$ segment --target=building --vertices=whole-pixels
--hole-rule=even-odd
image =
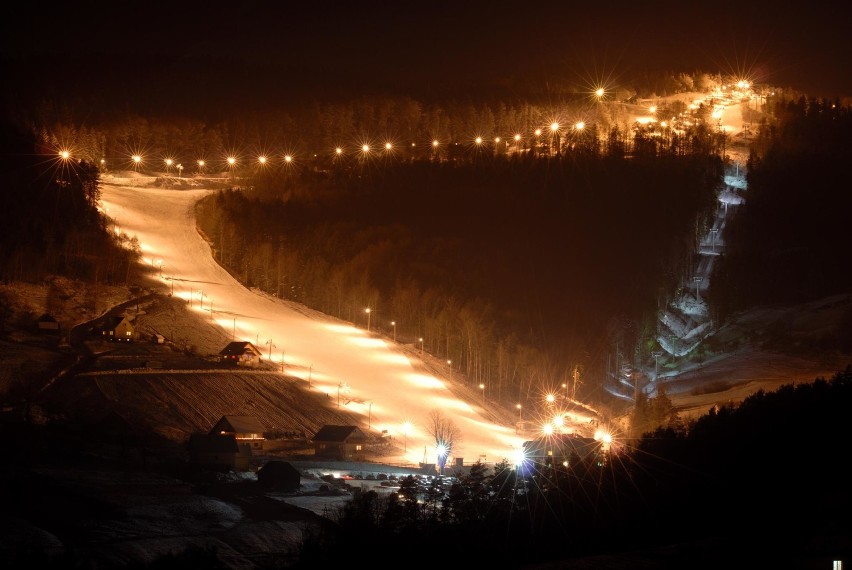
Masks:
[[[200,434],[191,434],[188,445],[191,463],[198,467],[220,471],[238,469],[238,464],[243,470],[248,469],[248,461],[243,462],[240,458],[241,452],[234,437],[230,435]]]
[[[126,316],[114,316],[108,318],[105,322],[101,330],[102,337],[111,342],[132,342],[135,337],[135,327]]]
[[[265,428],[256,417],[252,416],[236,415],[225,415],[213,426],[209,432],[210,435],[226,435],[233,436],[238,445],[246,445],[251,449],[255,451],[259,451],[264,449],[265,436],[264,437]]]
[[[261,487],[268,490],[292,491],[300,488],[301,474],[291,463],[283,461],[273,460],[264,464],[257,472],[257,480]]]
[[[51,315],[46,313],[41,315],[37,321],[37,328],[40,333],[49,334],[58,334],[60,331],[60,323]]]
[[[339,460],[356,461],[364,460],[366,455],[366,444],[368,440],[368,436],[356,426],[325,425],[311,438],[314,445],[315,456],[323,458]]]
[[[601,442],[593,438],[584,437],[573,434],[554,434],[523,442],[524,460],[533,464],[552,466],[559,465],[570,468],[580,462],[596,461],[601,458],[603,451]]]
[[[236,341],[228,344],[219,354],[222,361],[243,366],[257,366],[261,361],[261,352],[250,342],[244,342]]]

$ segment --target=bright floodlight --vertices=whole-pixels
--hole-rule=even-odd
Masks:
[[[542,430],[543,433],[548,436],[553,434],[554,428],[552,424],[548,423],[543,425]]]
[[[445,458],[447,455],[449,451],[446,445],[445,445],[441,443],[436,445],[436,452],[439,458]]]
[[[549,403],[553,403],[555,400],[555,396],[552,394],[547,394],[546,397],[546,401]]]
[[[601,87],[602,88],[598,88],[595,92],[595,95],[599,98],[603,97],[605,90]]]
[[[437,148],[439,144],[438,140],[433,140],[432,143],[433,148]]]
[[[169,158],[168,158],[164,161],[167,166],[172,166],[173,162],[173,160]]]
[[[267,157],[266,157],[262,155],[258,157],[258,162],[262,165],[264,165],[267,161]]]
[[[385,149],[387,150],[391,150],[392,148],[392,144],[390,142],[386,142],[385,145]]]
[[[499,145],[500,139],[501,141],[500,137],[495,137],[495,143],[498,143]]]
[[[515,134],[514,137],[514,139],[516,142],[521,140],[521,135],[519,134]]]
[[[555,132],[559,130],[559,126],[560,126],[558,122],[552,122],[550,126],[551,131]]]
[[[68,160],[70,157],[70,152],[67,150],[61,150],[59,154],[60,158],[64,160]]]
[[[231,156],[227,158],[227,161],[230,166],[236,165],[235,164],[237,159]]]
[[[653,114],[654,113],[656,113],[657,107],[654,105],[653,105],[649,107],[649,112]]]
[[[292,162],[292,156],[288,154],[289,155],[285,155],[284,158],[285,162],[288,163]]]
[[[197,163],[200,168],[203,168],[205,164],[205,161],[203,160],[198,160]]]
[[[335,153],[338,155],[342,154],[342,148],[338,147],[335,149]]]
[[[477,145],[478,144],[481,144],[483,141],[484,140],[480,137],[476,137],[475,141]]]
[[[578,121],[575,125],[575,129],[578,130],[583,130],[585,127],[585,123],[582,121]]]
[[[369,152],[370,148],[369,145],[365,144],[362,147],[362,151],[365,153]]]
[[[139,155],[134,155],[133,157],[132,155],[132,160],[137,164],[141,163],[142,159],[143,158]]]
[[[534,132],[535,136],[540,136],[542,132],[541,129],[537,128]]]

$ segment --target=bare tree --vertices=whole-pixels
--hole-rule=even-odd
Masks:
[[[426,426],[426,430],[434,439],[437,453],[439,472],[443,474],[447,459],[458,446],[461,440],[461,433],[459,429],[451,419],[447,417],[439,410],[435,409],[429,414]]]

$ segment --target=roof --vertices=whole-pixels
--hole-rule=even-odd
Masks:
[[[127,318],[126,316],[112,316],[106,318],[104,322],[104,330],[110,330],[114,329],[123,321],[127,321],[128,324],[132,324]]]
[[[330,425],[325,425],[313,436],[312,441],[319,442],[329,442],[342,443],[348,441],[367,441],[367,436],[358,427],[354,426]]]
[[[217,433],[223,431],[237,433],[263,433],[266,429],[255,416],[235,415],[224,415],[211,429],[211,433]]]
[[[257,356],[261,356],[261,352],[250,342],[239,341],[229,342],[227,346],[221,350],[219,354],[225,356],[240,356],[249,353]]]

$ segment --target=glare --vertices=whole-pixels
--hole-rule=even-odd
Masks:
[[[484,140],[480,137],[476,137],[475,142],[477,144],[481,144],[483,141]]]
[[[542,130],[540,128],[536,128],[534,132],[535,136],[540,136],[542,134]]]
[[[59,154],[60,158],[64,160],[68,160],[70,157],[70,151],[66,150],[62,150]]]
[[[266,164],[267,160],[267,157],[262,155],[258,157],[258,162],[262,165]]]
[[[341,147],[337,147],[335,150],[335,153],[338,155],[342,154],[342,152],[343,152]]]
[[[551,131],[555,132],[558,131],[560,126],[558,122],[552,122],[550,126]]]
[[[291,155],[290,156],[289,154],[284,156],[284,160],[287,164],[288,163],[292,162],[293,159]]]
[[[515,134],[514,136],[514,140],[517,142],[521,140],[521,135],[519,134]]]
[[[392,148],[392,143],[388,142],[386,142],[385,145],[385,149],[387,150],[391,150]]]
[[[599,88],[595,91],[595,95],[599,98],[603,97],[605,91],[603,87]]]
[[[232,156],[229,156],[227,159],[227,163],[231,166],[235,165],[236,163],[236,158]]]
[[[141,163],[142,161],[142,157],[139,155],[133,155],[132,158],[133,162],[137,164]]]
[[[433,140],[432,143],[433,148],[437,148],[439,145],[439,141],[437,140]]]
[[[578,121],[574,126],[576,130],[583,130],[585,127],[585,123],[582,121]]]
[[[363,144],[365,145],[362,145],[361,149],[364,153],[368,153],[370,150],[370,148],[368,144]]]

